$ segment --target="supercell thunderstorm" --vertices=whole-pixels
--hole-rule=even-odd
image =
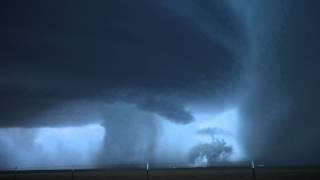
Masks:
[[[320,66],[317,60],[320,47],[317,1],[302,2],[285,0],[256,1],[252,0],[227,0],[222,2],[217,0],[165,0],[158,2],[143,0],[138,2],[113,0],[88,2],[80,0],[76,2],[52,1],[3,1],[0,5],[1,38],[6,40],[1,42],[0,91],[0,147],[0,168],[38,169],[43,168],[75,168],[146,164],[165,166],[216,166],[251,160],[260,160],[266,163],[298,165],[319,163],[320,145],[317,139],[319,113],[318,108],[320,80],[317,72]],[[307,138],[310,148],[304,147]]]

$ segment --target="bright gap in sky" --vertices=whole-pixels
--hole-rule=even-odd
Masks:
[[[160,138],[159,143],[158,154],[160,154],[167,159],[176,159],[176,164],[183,163],[188,163],[188,154],[192,148],[200,144],[204,144],[212,142],[212,134],[204,134],[198,132],[208,129],[217,129],[225,133],[218,133],[213,136],[216,138],[225,141],[228,146],[231,146],[233,151],[228,159],[229,162],[234,162],[243,160],[245,158],[245,154],[239,143],[239,132],[238,128],[239,118],[238,110],[235,108],[219,113],[215,114],[205,113],[195,113],[196,120],[193,122],[185,125],[173,123],[173,122],[163,120],[161,124],[162,134]],[[205,159],[199,164],[194,164],[201,166],[206,164]]]
[[[77,168],[87,168],[94,167],[98,159],[98,155],[103,147],[105,140],[104,140],[106,132],[104,127],[98,124],[90,124],[85,126],[71,127],[62,127],[22,128],[6,128],[0,129],[0,144],[2,147],[0,150],[0,157],[8,157],[10,164],[2,164],[0,168],[37,169],[42,169],[47,168],[54,169]],[[245,155],[239,143],[238,128],[239,118],[237,108],[218,113],[194,113],[196,120],[193,122],[185,125],[172,122],[160,117],[159,126],[160,132],[156,143],[157,147],[155,151],[157,162],[162,163],[166,166],[174,164],[190,165],[189,156],[190,152],[196,145],[210,143],[212,139],[212,134],[200,133],[200,131],[208,129],[217,129],[225,133],[216,133],[214,138],[223,139],[233,150],[228,160],[230,162],[243,160]],[[193,165],[206,166],[207,158],[202,158],[198,163]]]
[[[103,126],[96,124],[85,125],[87,126],[71,127],[47,128],[8,128],[0,129],[0,144],[2,148],[0,151],[0,155],[9,159],[10,164],[4,164],[2,168],[33,169],[40,169],[47,168],[54,169],[73,168],[93,165],[94,159],[93,154],[97,154],[104,138],[105,131]]]

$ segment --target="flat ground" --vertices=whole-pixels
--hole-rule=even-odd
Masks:
[[[49,180],[105,180],[110,179],[115,180],[119,179],[138,180],[169,180],[173,179],[194,180],[254,180],[252,169],[245,167],[239,167],[235,168],[197,168],[189,169],[191,168],[162,169],[152,169],[147,172],[145,169],[127,170],[122,169],[116,170],[108,170],[104,169],[90,170],[62,170],[30,171],[4,171],[0,172],[0,180],[38,180],[42,179]],[[279,168],[255,168],[256,180],[320,180],[320,167],[300,168],[286,168],[283,167]]]

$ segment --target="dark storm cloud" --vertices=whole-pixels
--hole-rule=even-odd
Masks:
[[[97,120],[89,114],[97,112],[102,114],[107,131],[112,139],[104,144],[115,146],[108,152],[117,157],[124,156],[127,152],[118,152],[125,146],[121,141],[141,135],[135,128],[156,130],[155,120],[151,114],[155,113],[177,123],[187,123],[194,119],[186,104],[194,100],[209,101],[221,106],[224,97],[242,99],[240,109],[242,132],[242,142],[249,158],[277,164],[316,164],[320,162],[319,128],[319,114],[318,109],[320,85],[319,72],[320,29],[318,8],[320,3],[316,0],[302,1],[256,1],[246,0],[246,6],[230,1],[207,1],[203,0],[169,1],[154,2],[145,0],[137,1],[112,0],[108,1],[42,1],[0,1],[0,60],[0,126],[54,126],[86,124]],[[135,155],[132,160],[136,158],[142,161],[147,160],[136,152],[143,142],[147,142],[145,152],[150,155],[155,139],[137,138],[130,149]],[[123,102],[117,110],[112,109],[112,104]],[[130,113],[134,115],[131,120],[126,118]],[[151,136],[155,137],[157,133],[147,132]],[[123,134],[121,130],[125,130],[128,134]],[[109,115],[113,113],[122,115]]]
[[[277,164],[317,164],[320,160],[320,141],[316,139],[319,134],[319,114],[318,109],[320,85],[319,72],[320,29],[318,8],[320,3],[316,0],[302,1],[289,0],[255,1],[247,0],[241,6],[239,2],[225,1],[190,0],[180,1],[124,1],[120,0],[100,1],[37,1],[0,1],[0,60],[0,126],[55,126],[84,124],[99,121],[91,113],[101,114],[107,131],[112,139],[104,144],[114,146],[107,151],[116,157],[120,157],[128,153],[119,151],[128,137],[143,136],[135,128],[155,130],[156,124],[152,112],[178,123],[186,123],[195,119],[186,106],[190,101],[204,102],[209,101],[220,106],[224,101],[224,97],[241,99],[240,109],[242,133],[242,142],[249,158]],[[139,155],[137,148],[145,142],[145,152],[150,155],[153,150],[156,132],[148,132],[150,139],[138,138],[130,144],[135,155],[131,160],[151,160]],[[112,105],[123,102],[115,110]],[[134,114],[131,119],[126,118],[130,114]]]
[[[246,36],[240,21],[227,4],[211,3],[207,1],[199,1],[183,6],[189,9],[195,8],[202,15],[181,13],[178,6],[171,7],[170,2],[136,1],[111,0],[107,1],[33,1],[1,1],[0,32],[1,41],[0,92],[0,127],[22,127],[75,126],[92,123],[101,123],[107,132],[100,152],[97,156],[98,165],[120,163],[142,163],[159,159],[154,153],[158,137],[157,121],[155,113],[177,123],[188,123],[195,118],[186,106],[189,101],[234,95],[234,85],[240,72],[240,49],[246,49]],[[214,9],[205,9],[207,3]],[[11,164],[10,159],[0,162]],[[234,48],[241,43],[241,48]],[[28,140],[33,141],[32,136]]]
[[[138,107],[142,108],[141,109],[153,112],[157,112],[160,115],[177,122],[183,123],[187,123],[193,120],[194,119],[192,115],[189,111],[185,109],[181,103],[174,101],[171,100],[164,97],[158,96],[154,96],[152,97],[143,99],[143,101],[142,102],[138,102]]]
[[[3,1],[1,7],[1,47],[0,89],[1,93],[0,114],[1,126],[21,126],[40,123],[31,120],[42,113],[77,100],[95,100],[104,98],[113,102],[126,96],[118,93],[124,91],[142,91],[150,94],[151,98],[145,98],[143,93],[138,93],[138,98],[129,99],[130,103],[134,103],[144,110],[155,112],[171,120],[184,123],[193,120],[192,116],[178,100],[166,98],[161,101],[151,96],[164,96],[198,97],[200,92],[204,97],[218,95],[233,83],[233,77],[239,73],[239,56],[230,45],[226,45],[221,39],[232,37],[232,44],[239,44],[245,42],[245,35],[239,19],[226,4],[222,5],[211,3],[213,9],[206,9],[203,1],[194,1],[193,6],[205,13],[199,17],[192,15],[187,16],[175,10],[178,6],[170,10],[157,2],[143,1],[97,1],[93,2],[83,1]],[[207,16],[199,25],[197,19]],[[60,124],[55,120],[51,125]],[[205,27],[209,27],[210,31],[204,31]],[[45,122],[46,126],[51,123]],[[226,25],[224,19],[228,20]]]
[[[256,3],[256,12],[260,10],[260,14],[251,22],[253,34],[252,38],[256,45],[252,51],[250,71],[251,75],[250,80],[252,88],[247,98],[241,107],[243,116],[242,129],[244,135],[243,139],[245,147],[249,156],[254,159],[259,160],[267,164],[286,165],[314,165],[320,163],[319,118],[320,82],[319,73],[320,65],[319,61],[320,39],[319,33],[320,27],[318,20],[320,16],[318,9],[320,5],[318,1],[269,1],[262,3]]]

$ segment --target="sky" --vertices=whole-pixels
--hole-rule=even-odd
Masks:
[[[261,1],[249,0],[174,0],[150,1],[146,0],[132,1],[127,0],[91,1],[8,0],[0,2],[0,111],[0,147],[0,160],[1,168],[13,168],[107,166],[122,164],[143,164],[147,162],[157,165],[168,166],[180,164],[195,166],[218,165],[222,163],[244,162],[253,160],[269,165],[320,165],[319,119],[318,106],[320,84],[318,54],[320,47],[318,1],[278,0]]]

